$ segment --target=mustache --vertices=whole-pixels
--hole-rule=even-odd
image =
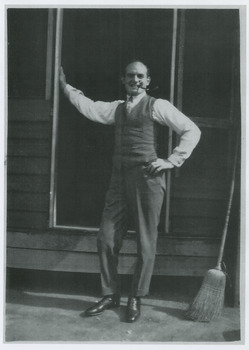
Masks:
[[[131,83],[130,85],[131,87],[135,87],[143,89],[147,91],[153,91],[159,89],[159,87],[157,86],[151,88],[143,86],[143,84],[141,83]]]

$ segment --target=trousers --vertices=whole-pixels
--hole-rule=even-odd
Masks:
[[[135,226],[137,249],[137,254],[135,268],[132,280],[130,295],[135,296],[144,296],[148,294],[155,261],[157,240],[161,209],[166,188],[165,183],[165,174],[149,175],[144,164],[126,169],[120,169],[113,167],[110,185],[106,195],[105,203],[99,232],[97,238],[97,242],[100,264],[102,294],[107,295],[117,293],[119,288],[118,277],[118,266],[119,254],[124,236],[127,232],[127,223],[128,211],[131,216]]]

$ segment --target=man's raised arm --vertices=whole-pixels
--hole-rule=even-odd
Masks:
[[[77,109],[79,112],[92,121],[100,123],[109,125],[114,124],[115,120],[115,112],[118,105],[124,101],[119,100],[111,102],[96,101],[96,102],[85,96],[83,92],[73,87],[66,82],[66,77],[64,73],[62,66],[60,69],[60,85],[65,95],[69,100]]]

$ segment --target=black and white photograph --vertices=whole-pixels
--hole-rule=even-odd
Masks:
[[[4,5],[5,99],[4,235],[3,293],[4,307],[3,322],[4,344],[93,344],[172,345],[176,344],[245,345],[246,282],[245,235],[245,137],[246,25],[247,5],[218,3],[217,5],[140,4],[92,5],[76,4],[8,4]]]

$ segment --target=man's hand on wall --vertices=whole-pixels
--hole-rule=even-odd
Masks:
[[[62,67],[60,67],[60,73],[59,78],[61,87],[64,91],[64,89],[67,83],[66,81],[66,77],[65,75]]]

